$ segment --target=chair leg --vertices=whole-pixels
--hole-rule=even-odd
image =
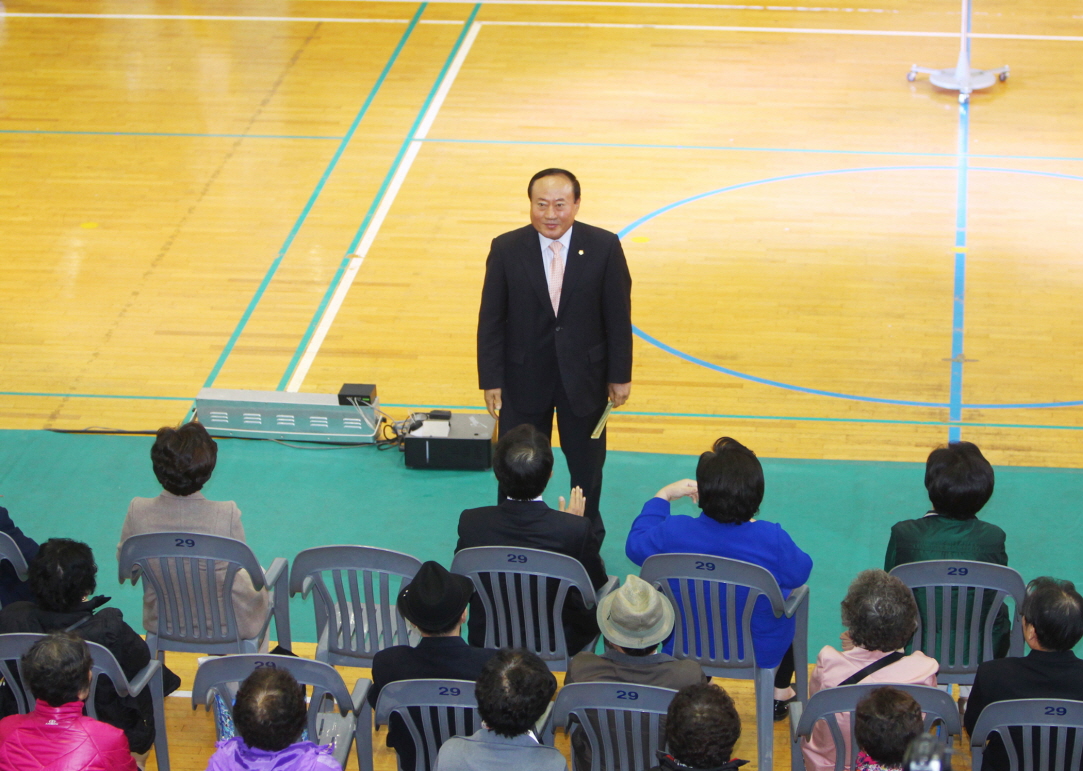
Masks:
[[[757,748],[758,754],[757,767],[765,771],[771,771],[773,767],[773,745],[774,723],[773,716],[774,694],[774,670],[770,669],[756,668],[755,680],[756,713],[757,735]]]
[[[159,771],[170,771],[169,753],[166,726],[164,695],[164,677],[165,657],[163,651],[157,651],[157,657],[163,664],[151,679],[150,685],[155,718],[155,739],[154,744],[156,760]]]
[[[373,721],[372,710],[366,700],[357,714],[357,720],[355,740],[355,748],[357,756],[359,771],[373,771],[373,750],[372,741]]]

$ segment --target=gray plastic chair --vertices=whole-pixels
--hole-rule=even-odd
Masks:
[[[972,766],[974,771],[981,771],[986,742],[992,733],[999,733],[1013,771],[1077,771],[1083,767],[1083,701],[1048,699],[1022,699],[991,703],[982,710],[971,736]],[[1072,743],[1067,743],[1071,734]]]
[[[345,768],[351,745],[356,737],[360,740],[357,749],[359,767],[364,770],[372,768],[371,737],[371,710],[366,699],[371,682],[368,678],[358,679],[351,694],[339,673],[330,664],[292,656],[265,654],[237,654],[203,660],[197,670],[192,692],[192,708],[202,705],[209,711],[217,692],[232,714],[236,687],[257,669],[265,667],[281,668],[290,672],[300,684],[313,687],[307,717],[307,729],[310,740],[318,744],[333,744],[333,754],[336,761]]]
[[[766,596],[776,617],[795,617],[796,628],[793,642],[797,696],[802,703],[808,700],[808,586],[797,587],[785,600],[773,575],[763,567],[746,562],[701,554],[657,554],[644,561],[639,576],[663,591],[678,611],[674,631],[674,657],[696,660],[708,675],[725,678],[752,679],[755,683],[758,763],[761,768],[771,769],[773,760],[773,701],[775,669],[760,668],[756,665],[750,622],[756,599]],[[737,616],[736,589],[746,587],[748,593],[741,617]],[[718,611],[720,596],[727,598],[725,619]],[[693,621],[693,607],[699,622]],[[679,584],[676,592],[672,582]]]
[[[312,548],[302,551],[294,558],[290,573],[290,595],[313,596],[316,617],[317,643],[315,659],[335,665],[370,667],[373,656],[381,650],[396,645],[415,645],[420,637],[416,631],[412,633],[394,603],[401,587],[411,581],[422,564],[417,558],[398,552],[373,547],[345,545]]]
[[[28,566],[24,556],[15,541],[10,535],[0,532],[0,562],[6,561],[10,562],[19,580],[25,582],[28,577]]]
[[[854,734],[854,715],[858,702],[875,689],[889,685],[910,694],[919,704],[925,716],[925,731],[929,730],[935,722],[941,724],[944,733],[948,735],[948,745],[952,747],[955,737],[961,736],[962,728],[958,707],[951,695],[935,687],[915,685],[879,683],[863,683],[825,689],[813,695],[806,704],[795,703],[790,706],[791,730],[791,771],[806,771],[801,750],[801,740],[809,738],[816,723],[822,719],[829,728],[836,750],[835,771],[842,771],[843,767],[855,768],[858,749]],[[849,713],[849,733],[844,739],[837,717],[841,713]]]
[[[416,750],[415,768],[399,771],[429,771],[435,762],[439,749],[447,739],[453,736],[469,736],[481,728],[481,718],[477,711],[474,682],[462,680],[419,679],[390,682],[380,691],[375,711],[375,725],[377,729],[388,724],[392,713],[400,715],[408,730]]]
[[[100,677],[104,675],[111,681],[118,695],[122,697],[138,696],[159,671],[163,665],[153,657],[130,682],[112,652],[100,644],[87,641],[92,659],[92,676],[90,690],[86,703],[87,714],[97,720],[96,693]],[[33,709],[35,699],[22,675],[20,658],[34,643],[48,635],[31,633],[0,634],[0,673],[14,695],[19,713],[25,714]],[[154,745],[157,759],[168,758],[168,750],[166,736],[156,730]],[[154,698],[153,705],[156,716],[164,712],[163,699]],[[14,672],[10,666],[12,659],[17,663]]]
[[[891,572],[913,590],[924,610],[919,616],[919,625],[912,642],[914,650],[920,650],[938,662],[940,667],[937,677],[939,683],[972,685],[979,663],[994,658],[992,631],[996,617],[1006,597],[1011,597],[1015,603],[1008,656],[1023,656],[1024,652],[1020,611],[1027,591],[1021,575],[1012,568],[983,562],[954,560],[938,560],[903,564],[895,567]],[[991,604],[983,619],[982,607],[990,596]],[[966,602],[958,601],[965,595]]]
[[[576,588],[582,596],[585,608],[591,609],[618,584],[616,577],[610,576],[605,586],[596,593],[584,566],[572,557],[542,550],[513,547],[494,546],[463,549],[455,554],[450,572],[471,577],[486,614],[485,648],[525,648],[534,652],[554,671],[566,671],[569,657],[562,622],[562,611],[569,589]],[[592,650],[597,641],[596,637],[586,650]]]
[[[147,632],[146,639],[152,656],[164,662],[164,651],[193,652],[210,654],[257,653],[267,635],[273,615],[279,644],[288,649],[292,645],[289,624],[288,596],[288,564],[284,558],[276,558],[265,572],[249,547],[241,541],[214,535],[169,532],[131,536],[122,544],[118,561],[120,582],[144,580],[144,591],[149,585],[156,593],[159,615],[157,633]],[[240,570],[247,571],[255,589],[269,588],[271,609],[259,638],[242,639],[239,634],[231,593],[234,580]],[[163,699],[164,684],[160,670],[150,683],[156,704]],[[156,731],[161,737],[166,735],[164,714],[156,711]],[[216,563],[226,563],[226,573],[219,588],[215,569]],[[159,769],[169,771],[168,757],[159,756]]]
[[[641,771],[657,764],[656,753],[664,747],[664,720],[670,704],[677,691],[659,687],[622,683],[592,682],[565,685],[558,693],[542,737],[544,743],[554,747],[555,727],[563,728],[568,735],[581,732],[591,747],[591,764],[589,769],[578,767],[573,744],[573,771]]]

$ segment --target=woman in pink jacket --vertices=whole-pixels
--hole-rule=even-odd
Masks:
[[[857,682],[924,685],[935,686],[939,663],[919,651],[904,656],[902,652],[918,627],[918,609],[911,590],[900,580],[881,570],[865,570],[856,577],[841,604],[842,624],[848,628],[841,636],[842,652],[826,646],[820,652],[809,685],[809,696],[823,689]],[[801,745],[807,771],[833,771],[836,757],[835,745],[827,725],[821,720],[815,726],[809,741]],[[848,715],[838,715],[838,722],[847,746],[848,760],[850,728]]]
[[[86,643],[71,633],[53,633],[35,643],[21,659],[22,672],[28,686],[37,698],[35,709],[27,714],[9,716],[0,721],[0,770],[9,771],[139,771],[122,730],[83,715],[83,703],[89,694],[92,660]]]

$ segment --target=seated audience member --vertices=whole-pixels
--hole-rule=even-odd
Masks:
[[[435,561],[424,562],[410,583],[402,588],[397,599],[397,607],[407,621],[417,628],[422,638],[414,648],[408,645],[393,646],[377,653],[373,659],[372,668],[373,683],[368,694],[369,703],[375,708],[380,692],[389,683],[404,680],[434,678],[476,681],[486,663],[497,654],[496,650],[472,647],[461,636],[461,627],[466,619],[466,609],[474,588],[471,580],[464,576],[452,574]],[[400,716],[391,715],[386,744],[397,751],[402,770],[412,771],[416,760],[416,751],[408,729]]]
[[[826,646],[820,651],[809,685],[810,696],[826,688],[859,683],[897,683],[935,686],[939,664],[919,651],[905,656],[902,651],[915,632],[918,624],[917,607],[911,590],[898,579],[880,570],[865,570],[856,577],[841,605],[842,624],[848,629],[841,636],[842,652]],[[821,721],[814,727],[810,740],[801,746],[808,771],[829,771],[835,767],[835,746],[828,727]],[[837,719],[847,745],[847,759],[849,755],[849,715],[839,715]]]
[[[121,611],[115,608],[102,608],[111,598],[102,596],[91,597],[96,587],[97,566],[89,545],[69,539],[50,539],[43,544],[29,566],[29,585],[35,598],[33,602],[21,601],[5,606],[0,612],[0,633],[45,633],[70,630],[83,639],[103,645],[114,655],[127,677],[132,680],[150,661],[150,652],[144,639],[124,621]],[[148,753],[155,738],[154,709],[150,689],[146,688],[136,697],[118,695],[111,682],[104,680],[97,686],[95,700],[98,719],[124,731],[132,753]],[[179,688],[180,678],[167,668],[164,674],[166,694]],[[15,710],[14,697],[4,685],[1,695],[8,715]]]
[[[764,495],[764,479],[761,465],[755,453],[732,438],[722,437],[716,441],[711,451],[702,454],[697,465],[696,480],[684,479],[666,486],[647,502],[632,525],[626,544],[626,555],[639,566],[651,555],[667,553],[700,553],[749,562],[766,568],[775,578],[785,596],[808,580],[812,567],[812,558],[800,549],[780,525],[754,519]],[[756,601],[751,621],[757,665],[764,668],[778,667],[775,680],[775,720],[783,720],[789,712],[785,702],[795,696],[791,684],[794,671],[792,645],[796,621],[792,618],[776,618],[765,596]],[[686,496],[696,502],[703,512],[699,517],[673,516],[670,511],[670,502]],[[748,591],[738,588],[737,601],[743,607]],[[670,642],[665,649],[668,653],[673,647]]]
[[[668,752],[658,752],[660,764],[651,771],[731,771],[749,762],[732,758],[733,749],[741,733],[740,719],[732,698],[719,686],[711,684],[699,684],[683,687],[673,699],[667,713],[665,735]]]
[[[936,449],[927,458],[925,484],[933,508],[923,517],[893,524],[885,558],[885,570],[890,571],[898,565],[921,561],[954,559],[986,562],[1006,566],[1008,562],[1005,546],[1005,533],[1000,527],[977,519],[977,514],[991,498],[994,488],[994,471],[977,446],[961,440]],[[999,658],[1006,655],[1010,642],[1010,621],[1006,607],[1002,607],[994,622],[994,655]],[[984,601],[983,621],[993,601],[991,593]],[[919,612],[925,613],[923,596],[919,600]]]
[[[698,663],[691,660],[679,660],[658,651],[659,644],[671,634],[675,619],[674,609],[668,598],[636,575],[628,574],[623,585],[600,601],[597,610],[597,620],[606,644],[604,653],[581,652],[571,659],[564,684],[583,682],[621,682],[662,687],[677,690],[687,685],[703,683],[709,680]]]
[[[1026,657],[1011,657],[984,662],[979,666],[964,717],[964,723],[968,732],[973,732],[984,706],[999,701],[1034,698],[1083,700],[1083,663],[1072,651],[1083,637],[1083,599],[1072,582],[1045,577],[1039,577],[1030,582],[1021,611],[1024,637],[1031,651]],[[993,734],[988,741],[984,754],[983,769],[1006,771],[1009,767],[1007,754],[999,734]]]
[[[288,769],[292,771],[316,771],[323,769],[341,771],[341,767],[332,756],[332,748],[301,740],[302,733],[306,726],[307,708],[304,689],[288,670],[269,667],[255,669],[240,686],[234,703],[233,718],[239,736],[218,742],[216,751],[210,759],[206,771],[271,771]]]
[[[907,693],[896,688],[887,686],[873,690],[856,705],[854,730],[859,752],[856,763],[856,771],[900,771],[908,747],[922,732],[924,727],[922,714],[919,703]]]
[[[20,580],[12,564],[6,560],[0,563],[0,608],[18,600],[31,600],[33,596],[30,590],[28,583]],[[35,556],[39,547],[35,541],[24,534],[19,527],[14,524],[6,508],[0,506],[0,532],[11,537],[28,564]]]
[[[134,535],[163,532],[180,532],[222,536],[244,541],[246,536],[240,520],[241,514],[234,502],[209,501],[199,492],[210,478],[216,464],[218,446],[199,422],[191,422],[176,428],[162,427],[150,451],[154,474],[165,490],[156,498],[137,497],[132,500],[122,529],[118,552],[125,540]],[[256,638],[263,629],[269,610],[269,599],[266,590],[255,591],[247,572],[239,571],[234,578],[232,594],[239,632],[246,639]],[[158,632],[158,612],[157,599],[151,586],[144,580],[144,601],[143,624],[147,631]],[[216,570],[220,586],[223,582],[227,571],[227,563],[217,563]]]
[[[584,567],[595,589],[601,588],[607,581],[604,565],[599,553],[600,544],[589,520],[583,516],[585,504],[580,489],[572,490],[567,508],[560,497],[560,510],[551,509],[541,498],[552,472],[553,456],[548,438],[531,425],[524,424],[511,430],[500,439],[495,450],[493,462],[494,471],[501,488],[509,497],[498,505],[466,510],[460,516],[456,552],[466,548],[488,546],[506,546],[538,549],[563,554],[577,559]],[[566,599],[562,617],[568,654],[578,653],[597,636],[598,630],[594,611],[586,608],[578,591],[570,590]],[[471,645],[484,646],[486,618],[480,599],[471,603],[468,639]]]
[[[484,667],[477,681],[475,693],[483,727],[472,735],[451,737],[440,749],[432,771],[567,771],[567,764],[561,752],[555,748],[541,744],[535,734],[535,726],[546,710],[556,690],[556,679],[539,657],[528,650],[500,650]]]
[[[84,703],[89,694],[92,660],[86,643],[72,633],[53,633],[35,643],[21,659],[22,673],[36,698],[34,710],[27,714],[13,715],[0,720],[0,767],[6,771],[138,771],[123,732],[117,728],[83,715]]]
[[[620,588],[612,592],[600,601],[597,610],[597,620],[606,644],[602,655],[584,651],[574,656],[569,664],[564,684],[587,682],[611,682],[655,686],[677,690],[688,685],[701,684],[710,681],[698,663],[691,660],[679,660],[658,651],[659,644],[669,636],[674,626],[675,615],[673,607],[668,598],[638,576],[629,574]],[[582,731],[572,730],[571,741],[576,757],[575,768],[590,769],[592,752],[589,742]]]

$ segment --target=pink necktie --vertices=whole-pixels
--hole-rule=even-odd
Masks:
[[[550,264],[549,285],[549,293],[555,316],[557,314],[559,306],[564,270],[564,265],[561,259],[561,252],[562,244],[558,241],[553,241],[549,246],[552,256]]]

